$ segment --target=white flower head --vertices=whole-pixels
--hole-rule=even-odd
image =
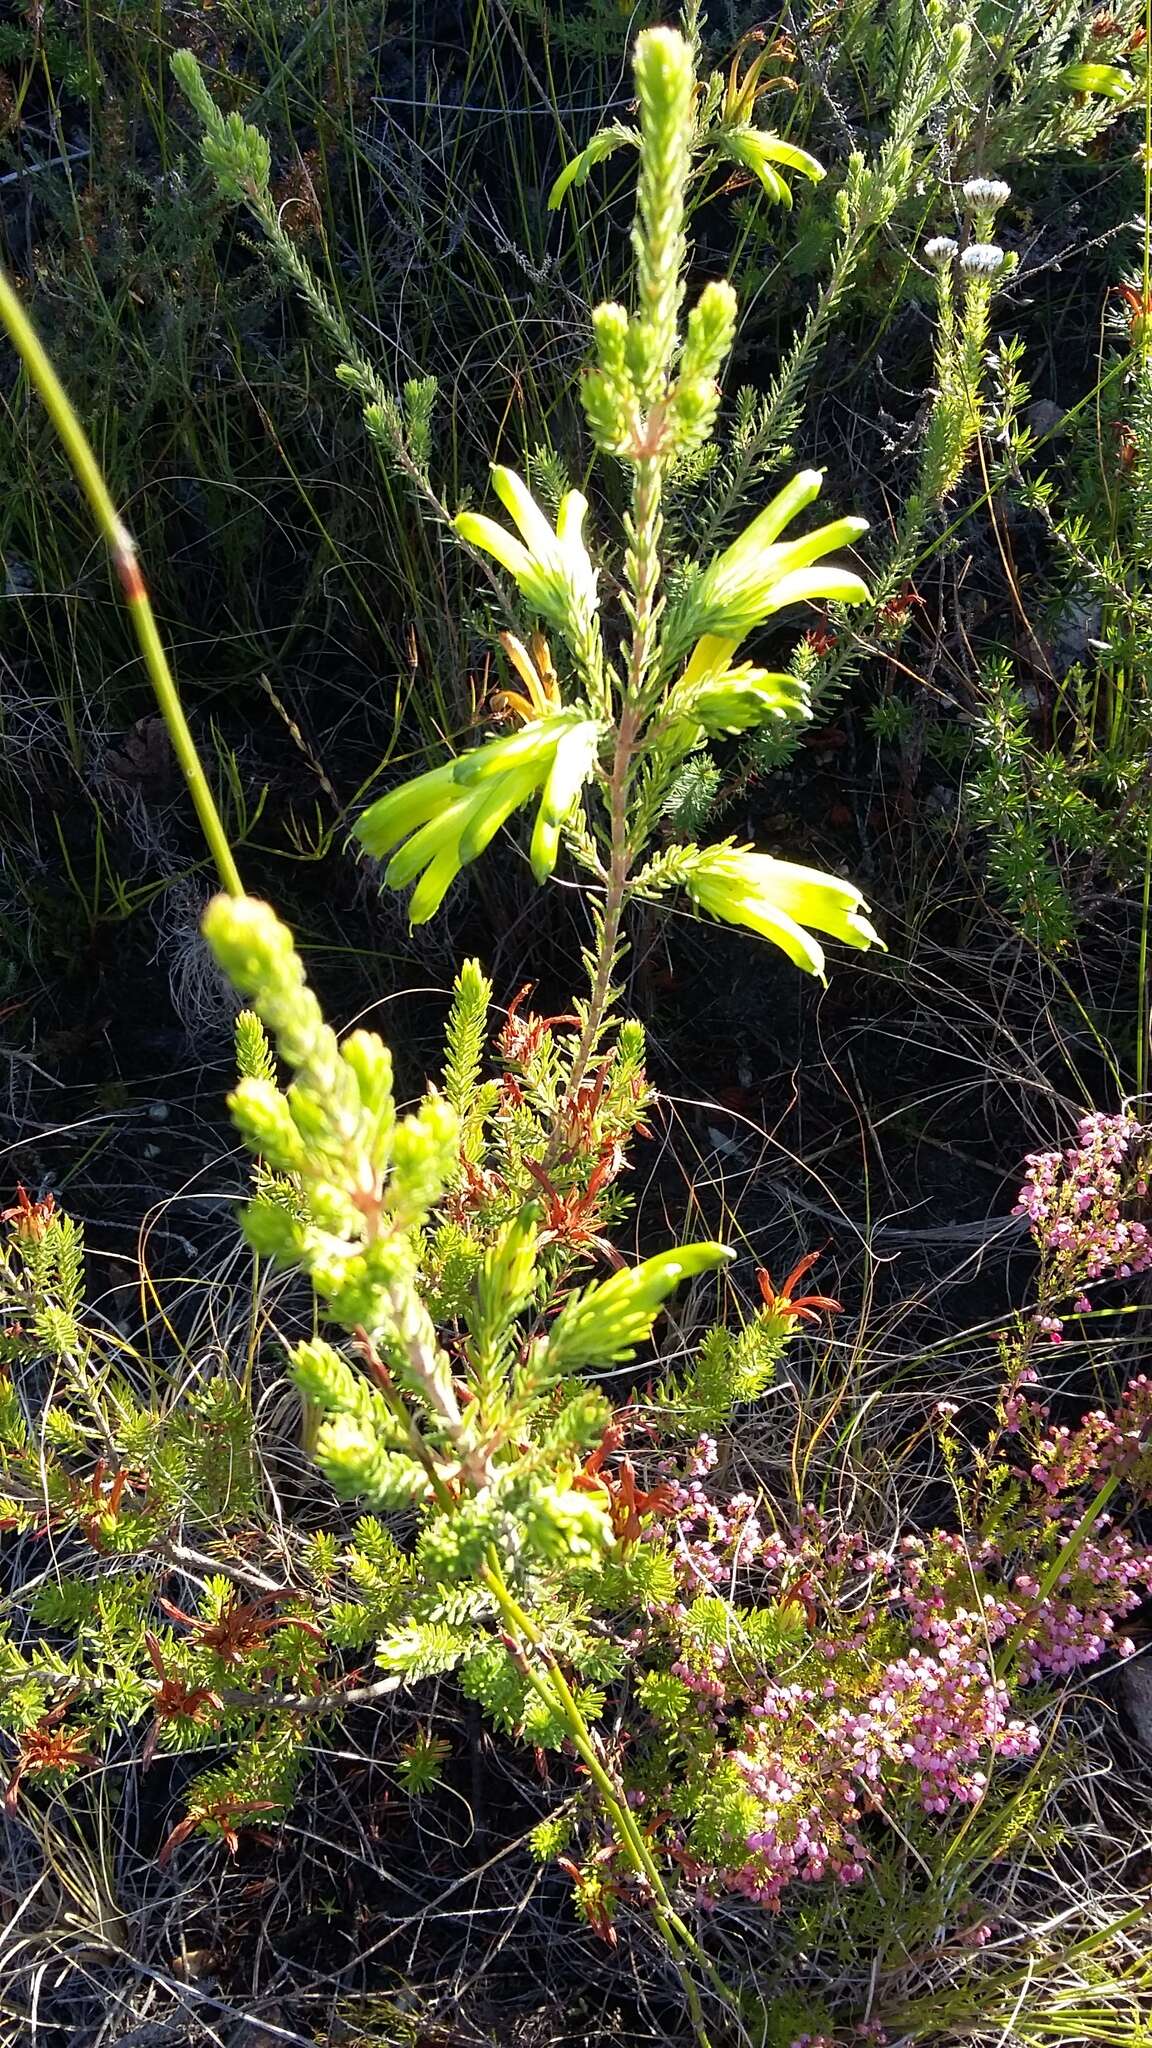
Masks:
[[[977,242],[969,245],[960,256],[960,265],[963,272],[970,276],[992,277],[1004,267],[1005,257],[1003,249],[992,243]]]
[[[923,253],[926,260],[936,267],[941,269],[954,260],[958,253],[958,244],[954,239],[942,235],[931,238],[924,246]]]
[[[967,180],[962,188],[963,197],[971,209],[995,211],[1002,207],[1011,196],[1011,189],[1007,183],[1001,180],[978,177]]]

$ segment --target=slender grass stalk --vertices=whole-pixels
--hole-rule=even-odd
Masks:
[[[18,296],[6,274],[0,268],[0,317],[31,381],[37,391],[80,484],[109,551],[146,668],[223,887],[233,896],[244,893],[224,825],[201,764],[159,633],[133,539],[120,518],[87,435]]]
[[[1146,1086],[1149,1028],[1149,989],[1148,982],[1150,911],[1152,907],[1152,818],[1150,814],[1145,846],[1138,967],[1136,1039],[1136,1093],[1142,1099]],[[1146,66],[1144,84],[1144,105],[1143,172],[1144,177],[1143,298],[1145,309],[1152,300],[1152,67]],[[1146,47],[1152,37],[1152,0],[1145,0],[1144,19]]]
[[[711,2048],[697,1988],[681,1959],[686,1953],[699,1968],[712,1989],[727,2007],[735,2009],[735,1997],[670,1901],[657,1861],[627,1804],[623,1789],[615,1783],[599,1755],[587,1722],[563,1672],[534,1624],[511,1594],[494,1556],[480,1571],[478,1576],[492,1595],[507,1624],[542,1656],[546,1667],[546,1678],[525,1658],[525,1676],[550,1710],[559,1709],[568,1725],[573,1743],[598,1792],[606,1812],[616,1827],[624,1853],[649,1894],[649,1911],[680,1974],[700,2047]]]

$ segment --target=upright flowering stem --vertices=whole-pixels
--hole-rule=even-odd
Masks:
[[[694,74],[691,48],[675,31],[655,29],[638,39],[635,69],[641,128],[640,169],[632,242],[636,258],[637,307],[624,344],[613,327],[620,363],[627,362],[630,395],[620,452],[633,468],[623,604],[630,626],[626,671],[609,784],[610,826],[606,892],[597,939],[588,1008],[566,1086],[564,1108],[575,1099],[594,1053],[610,1006],[634,850],[629,814],[633,759],[658,675],[663,476],[674,447],[667,412],[684,293],[686,188],[692,165]]]
[[[628,606],[632,624],[628,663],[627,700],[634,705],[641,701],[658,650],[656,629],[659,613],[658,589],[661,572],[660,543],[662,528],[662,497],[663,461],[659,450],[665,433],[661,408],[657,407],[645,425],[645,445],[656,450],[637,462],[634,471],[632,513],[628,523],[629,547],[625,563],[630,590]]]
[[[622,922],[633,854],[628,815],[632,760],[639,717],[631,706],[626,706],[620,716],[609,785],[610,843],[604,902],[597,937],[589,1002],[565,1087],[562,1109],[547,1164],[553,1163],[562,1144],[563,1112],[572,1104],[581,1088],[601,1034],[612,999],[613,975],[619,956]]]

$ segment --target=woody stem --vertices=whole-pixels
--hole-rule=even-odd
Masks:
[[[612,999],[614,970],[618,964],[622,921],[632,857],[627,818],[632,759],[635,752],[638,716],[630,706],[625,706],[620,718],[608,788],[610,827],[610,849],[607,879],[588,1008],[568,1075],[554,1133],[543,1165],[547,1172],[563,1148],[563,1126],[565,1113],[576,1100],[601,1036]]]

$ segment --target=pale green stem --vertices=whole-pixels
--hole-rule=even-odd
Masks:
[[[609,786],[610,854],[602,925],[587,1014],[566,1082],[560,1117],[545,1161],[545,1168],[554,1163],[563,1143],[560,1129],[564,1111],[574,1102],[600,1038],[609,1007],[634,849],[628,814],[632,764],[643,718],[643,699],[657,653],[658,590],[661,571],[660,549],[663,461],[660,450],[664,429],[662,404],[655,405],[643,429],[651,451],[636,459],[633,474],[631,543],[627,557],[632,623],[628,652],[628,670]]]
[[[120,518],[87,435],[18,296],[4,272],[0,268],[0,317],[46,410],[86,496],[96,522],[110,552],[141,652],[161,711],[222,884],[229,893],[241,896],[243,888],[226,832],[195,747],[163,647],[133,541]]]
[[[478,1573],[510,1627],[530,1644],[546,1665],[547,1680],[524,1659],[525,1676],[552,1712],[559,1708],[568,1726],[573,1744],[598,1791],[636,1873],[644,1879],[651,1895],[650,1908],[672,1958],[677,1961],[682,1948],[700,1969],[714,1992],[732,2010],[735,2006],[735,1997],[670,1901],[658,1864],[628,1805],[624,1790],[614,1781],[598,1753],[587,1722],[562,1671],[544,1640],[507,1586],[494,1558]],[[708,2040],[698,1993],[689,1975],[681,1973],[701,2048],[707,2048]]]

